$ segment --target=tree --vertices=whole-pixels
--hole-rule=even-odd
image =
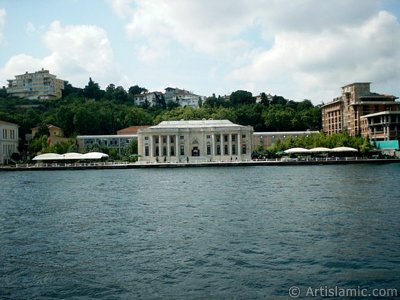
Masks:
[[[295,112],[293,109],[278,105],[274,105],[267,110],[263,113],[264,122],[267,130],[270,131],[285,131],[292,130],[293,127],[292,122],[293,118],[294,120]]]
[[[93,81],[92,78],[89,78],[89,82],[88,83],[85,87],[83,93],[84,91],[84,96],[89,99],[93,99],[98,100],[102,97],[102,93],[98,84]]]
[[[122,86],[117,86],[114,92],[113,99],[113,100],[120,103],[123,103],[128,101],[128,94]]]
[[[113,84],[109,84],[106,89],[105,91],[104,98],[108,100],[113,100],[115,91],[115,85]]]
[[[260,95],[261,97],[261,104],[268,107],[270,104],[270,102],[266,94],[264,93],[266,92],[262,92]]]
[[[242,90],[238,90],[238,91],[233,92],[230,97],[230,101],[234,107],[242,104],[250,104],[255,103],[255,98],[252,97],[252,93],[247,91]]]
[[[128,93],[131,95],[138,95],[143,93],[147,93],[149,91],[145,88],[137,86],[139,85],[133,85],[135,86],[131,86],[128,90]]]

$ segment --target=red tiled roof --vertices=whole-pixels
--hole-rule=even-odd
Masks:
[[[135,134],[137,134],[137,131],[140,129],[142,129],[150,127],[152,125],[145,125],[143,126],[132,126],[125,128],[122,129],[117,131],[117,135]]]

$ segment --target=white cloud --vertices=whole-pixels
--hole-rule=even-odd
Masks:
[[[178,61],[182,54],[197,53],[210,58],[218,64],[210,67],[210,81],[215,81],[215,74],[226,74],[225,78],[220,78],[226,89],[247,87],[254,93],[265,91],[278,94],[298,100],[309,97],[318,104],[321,100],[328,101],[327,97],[336,96],[340,91],[340,86],[353,81],[371,81],[376,84],[400,79],[398,60],[399,56],[399,21],[390,13],[383,11],[379,12],[381,0],[363,1],[361,6],[359,0],[341,0],[331,1],[309,0],[293,0],[283,4],[281,0],[191,0],[154,0],[150,1],[130,0],[111,1],[114,11],[126,20],[126,33],[137,44],[136,53],[141,60],[148,63],[165,59]]]
[[[4,9],[0,9],[0,44],[2,41],[4,36],[3,31],[5,26],[6,18],[6,11]]]
[[[258,85],[267,86],[271,85],[281,89],[275,92],[285,92],[287,96],[291,96],[300,100],[311,95],[323,97],[315,100],[331,100],[325,98],[329,89],[338,95],[340,86],[355,81],[370,81],[377,83],[400,79],[400,69],[397,63],[400,59],[400,40],[396,37],[400,36],[400,24],[394,16],[383,11],[359,26],[344,27],[339,30],[317,33],[307,33],[289,32],[277,34],[272,49],[267,50],[253,57],[250,64],[232,71],[229,77],[237,81],[247,80]]]
[[[132,13],[132,8],[133,0],[108,0],[108,2],[111,6],[114,12],[120,17],[129,17]]]
[[[113,71],[113,52],[105,31],[100,27],[88,25],[72,25],[62,26],[59,21],[54,21],[42,37],[44,44],[50,52],[50,55],[40,58],[36,58],[26,54],[21,54],[11,57],[0,71],[1,76],[12,78],[15,75],[27,71],[32,72],[42,68],[49,69],[51,73],[57,74],[59,78],[67,80],[77,86],[84,86],[88,81],[88,77],[93,77],[97,82],[102,81],[106,84],[105,79],[109,73]]]

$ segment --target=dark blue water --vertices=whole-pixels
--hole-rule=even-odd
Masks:
[[[348,288],[400,288],[400,164],[385,165],[363,165],[162,169],[23,172],[0,172],[0,298],[34,299],[95,298],[110,299],[287,299],[290,286],[300,286],[303,297],[308,286],[315,288],[322,286]]]

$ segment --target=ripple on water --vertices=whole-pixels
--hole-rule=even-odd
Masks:
[[[99,298],[190,299],[263,298],[286,299],[289,286],[327,286],[387,288],[400,286],[399,266],[400,262],[399,207],[400,192],[397,188],[400,171],[399,164],[380,166],[357,165],[309,167],[196,168],[152,170],[75,171],[0,173],[0,298]]]

